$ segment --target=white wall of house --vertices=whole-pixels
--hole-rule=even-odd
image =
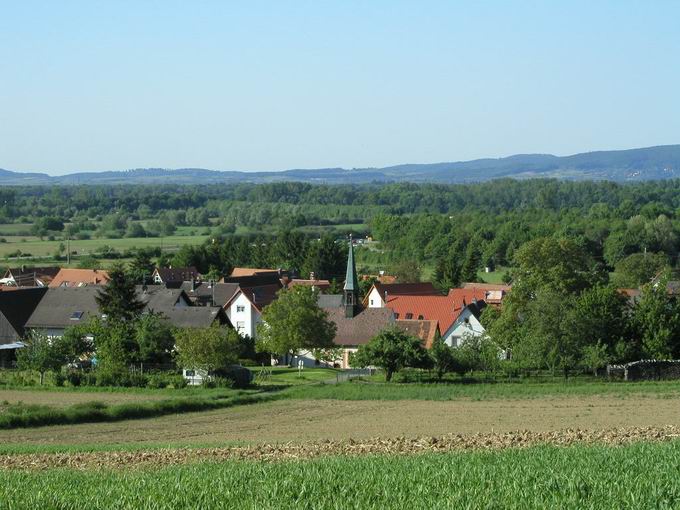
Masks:
[[[273,359],[273,364],[284,365],[289,365],[295,368],[299,366],[299,362],[302,361],[304,368],[331,368],[335,367],[343,369],[347,369],[351,368],[349,364],[349,355],[356,352],[357,348],[353,347],[345,347],[341,349],[340,356],[336,359],[332,361],[327,360],[318,362],[312,351],[299,351],[295,356],[282,357],[275,361]]]
[[[456,347],[460,346],[464,336],[481,336],[485,334],[485,330],[479,321],[467,307],[460,315],[454,323],[442,336],[443,341],[448,345],[452,347]]]
[[[384,300],[379,291],[374,287],[373,287],[370,292],[367,299],[367,303],[369,308],[381,308],[385,306]]]
[[[261,320],[261,315],[248,298],[240,291],[226,309],[226,314],[233,326],[241,335],[255,338],[257,325]]]

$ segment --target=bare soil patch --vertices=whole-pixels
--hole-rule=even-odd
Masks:
[[[515,431],[546,432],[569,429],[592,431],[619,428],[680,426],[680,398],[616,397],[593,396],[589,397],[560,397],[526,400],[466,401],[418,401],[414,400],[386,401],[287,400],[199,413],[188,413],[151,419],[106,423],[54,426],[31,429],[18,429],[0,432],[0,444],[85,445],[109,444],[166,445],[223,445],[227,443],[267,444],[292,442],[301,443],[329,440],[363,440],[376,437],[383,438],[437,436],[450,434],[471,435],[479,433],[502,433]]]

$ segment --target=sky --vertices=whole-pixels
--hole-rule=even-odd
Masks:
[[[153,167],[252,171],[334,167],[382,167],[396,164],[457,161],[522,153],[572,154],[580,152],[680,143],[680,1],[443,1],[261,0],[237,1],[67,0],[58,1],[0,0],[0,168],[54,174]]]

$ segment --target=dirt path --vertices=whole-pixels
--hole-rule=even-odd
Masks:
[[[590,397],[560,397],[526,400],[465,401],[349,401],[327,400],[286,400],[207,412],[167,416],[159,418],[110,423],[71,425],[0,431],[0,444],[69,445],[77,444],[208,445],[222,446],[226,443],[246,443],[251,444],[348,440],[354,439],[437,436],[452,434],[500,433],[521,430],[544,432],[567,429],[604,430],[615,428],[680,426],[680,398],[629,397],[625,398],[594,396]]]
[[[475,450],[496,450],[508,448],[520,448],[543,444],[562,446],[581,444],[625,445],[638,441],[666,441],[680,438],[680,429],[672,426],[660,428],[636,428],[595,431],[570,430],[547,432],[519,432],[466,435],[449,435],[441,437],[400,438],[386,439],[377,438],[361,441],[330,441],[298,444],[266,445],[224,448],[168,449],[128,452],[103,452],[7,455],[0,456],[0,469],[20,469],[39,470],[62,467],[74,469],[127,469],[139,467],[162,467],[200,461],[251,460],[277,461],[307,459],[332,455],[407,454],[438,453]]]

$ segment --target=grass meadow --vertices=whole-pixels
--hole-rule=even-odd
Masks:
[[[0,471],[0,509],[37,508],[79,509],[250,508],[307,508],[330,509],[348,508],[415,509],[450,508],[570,509],[589,508],[677,508],[680,504],[680,441],[664,443],[639,443],[623,447],[593,446],[554,447],[546,446],[485,452],[406,455],[376,455],[357,457],[332,457],[294,461],[242,461],[206,462],[176,466],[129,469],[80,470],[57,468],[44,471]]]

